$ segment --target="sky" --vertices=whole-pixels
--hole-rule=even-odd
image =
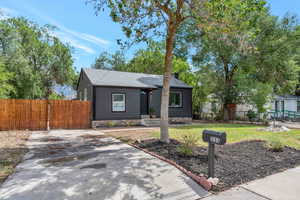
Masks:
[[[0,0],[0,8],[5,15],[10,16],[23,16],[41,25],[50,24],[56,26],[57,30],[53,33],[60,38],[63,42],[68,43],[73,47],[73,52],[74,64],[77,70],[83,67],[90,67],[100,53],[106,51],[113,53],[118,49],[117,40],[121,39],[125,40],[126,38],[121,30],[121,26],[113,22],[109,16],[108,11],[105,11],[96,16],[93,8],[91,4],[86,4],[86,0]],[[273,15],[283,16],[288,12],[300,16],[300,0],[267,0]],[[136,45],[129,49],[126,53],[127,58],[131,58],[136,50],[143,47],[143,45]]]

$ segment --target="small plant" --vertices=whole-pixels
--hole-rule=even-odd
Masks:
[[[254,121],[257,116],[255,112],[253,110],[249,110],[247,113],[247,118],[248,116],[249,121]]]
[[[194,154],[194,149],[196,145],[199,140],[200,139],[198,135],[191,133],[187,133],[182,135],[181,135],[180,139],[182,143],[180,147],[178,148],[179,152],[183,154],[183,155],[190,156]]]
[[[155,109],[152,107],[149,108],[149,113],[152,119],[153,117],[154,119]]]
[[[270,141],[268,142],[267,143],[267,147],[270,151],[277,152],[282,152],[284,147],[284,145],[279,141]]]
[[[106,125],[108,126],[106,127],[112,127],[116,126],[116,123],[112,121],[108,121]]]
[[[134,124],[135,123],[131,121],[127,121],[125,122],[127,127],[133,126]]]

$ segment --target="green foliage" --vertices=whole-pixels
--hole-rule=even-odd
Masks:
[[[249,98],[249,103],[255,106],[257,110],[258,113],[263,113],[267,112],[268,107],[267,109],[266,105],[270,100],[270,94],[272,94],[273,90],[271,85],[266,83],[262,83],[258,82],[252,89],[252,93],[250,97]]]
[[[115,127],[116,126],[116,122],[112,121],[108,121],[106,124],[107,127]]]
[[[9,80],[9,85],[14,88],[14,92],[10,92],[9,97],[14,98],[34,99],[37,98],[49,98],[54,89],[54,85],[65,85],[74,86],[77,76],[73,67],[73,62],[71,54],[71,49],[69,46],[65,45],[57,38],[50,33],[54,28],[48,25],[41,27],[34,23],[24,18],[10,18],[8,19],[0,20],[0,39],[1,43],[0,50],[0,54],[5,60],[4,65],[8,72],[12,74],[13,77]]]
[[[283,145],[280,141],[276,140],[270,140],[272,141],[268,141],[266,144],[267,148],[271,151],[276,152],[282,152],[284,147],[284,143]]]
[[[135,123],[131,121],[127,121],[125,122],[127,127],[130,127],[135,125]]]
[[[200,139],[201,138],[197,135],[189,133],[184,133],[180,135],[181,146],[178,149],[183,155],[190,156],[194,154],[194,149],[197,144],[197,143]]]
[[[95,63],[91,66],[94,68],[99,69],[114,70],[123,71],[126,65],[126,60],[124,55],[122,51],[117,51],[113,54],[108,53],[108,52],[105,51],[101,53],[95,61]]]
[[[152,107],[150,107],[149,111],[150,115],[156,114],[155,113],[155,109]]]
[[[64,96],[60,94],[58,94],[54,92],[52,93],[51,93],[48,99],[51,100],[59,100],[64,99]]]
[[[254,121],[257,116],[257,115],[253,110],[249,110],[247,113],[247,118],[248,116],[249,121]]]
[[[8,71],[5,67],[3,58],[1,56],[0,59],[0,98],[9,98],[10,95],[14,93],[14,87],[10,84],[9,83],[13,76],[13,74],[9,72]]]
[[[213,31],[201,37],[192,37],[193,33],[189,34],[197,50],[193,57],[193,64],[201,69],[208,66],[213,74],[210,79],[216,85],[208,85],[204,83],[206,80],[200,79],[200,84],[206,87],[215,97],[219,99],[220,104],[226,105],[231,104],[242,104],[246,103],[254,105],[260,113],[266,112],[264,106],[269,99],[272,93],[280,94],[293,93],[298,82],[299,66],[296,60],[300,39],[297,35],[295,18],[288,16],[280,20],[263,11],[249,16],[249,26],[236,24],[236,32],[226,31],[213,26]],[[232,20],[230,26],[233,26],[235,20]],[[255,24],[251,23],[252,20],[256,20]]]

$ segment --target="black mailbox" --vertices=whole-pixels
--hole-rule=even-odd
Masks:
[[[224,145],[226,142],[226,133],[224,132],[220,132],[209,130],[204,130],[202,134],[203,140],[204,142],[208,142],[209,143],[208,156],[208,176],[210,177],[214,177],[214,167],[215,149],[215,144],[220,145]]]
[[[207,142],[212,144],[223,145],[226,143],[226,133],[224,132],[220,132],[209,130],[204,130],[202,135],[204,143],[205,142]]]

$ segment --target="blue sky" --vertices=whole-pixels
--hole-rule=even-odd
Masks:
[[[79,69],[82,67],[89,67],[94,61],[97,56],[103,51],[113,52],[118,49],[116,39],[125,39],[124,34],[122,33],[120,25],[113,23],[107,12],[102,13],[97,17],[91,5],[86,5],[84,0],[0,0],[0,7],[5,14],[12,16],[23,16],[41,25],[48,24],[52,24],[59,28],[55,33],[60,39],[74,47],[73,55],[76,68]],[[296,0],[268,0],[271,10],[274,15],[282,16],[288,12],[295,14],[300,15],[300,1]],[[134,52],[143,45],[139,45],[132,48],[126,52],[127,57],[131,57]]]

